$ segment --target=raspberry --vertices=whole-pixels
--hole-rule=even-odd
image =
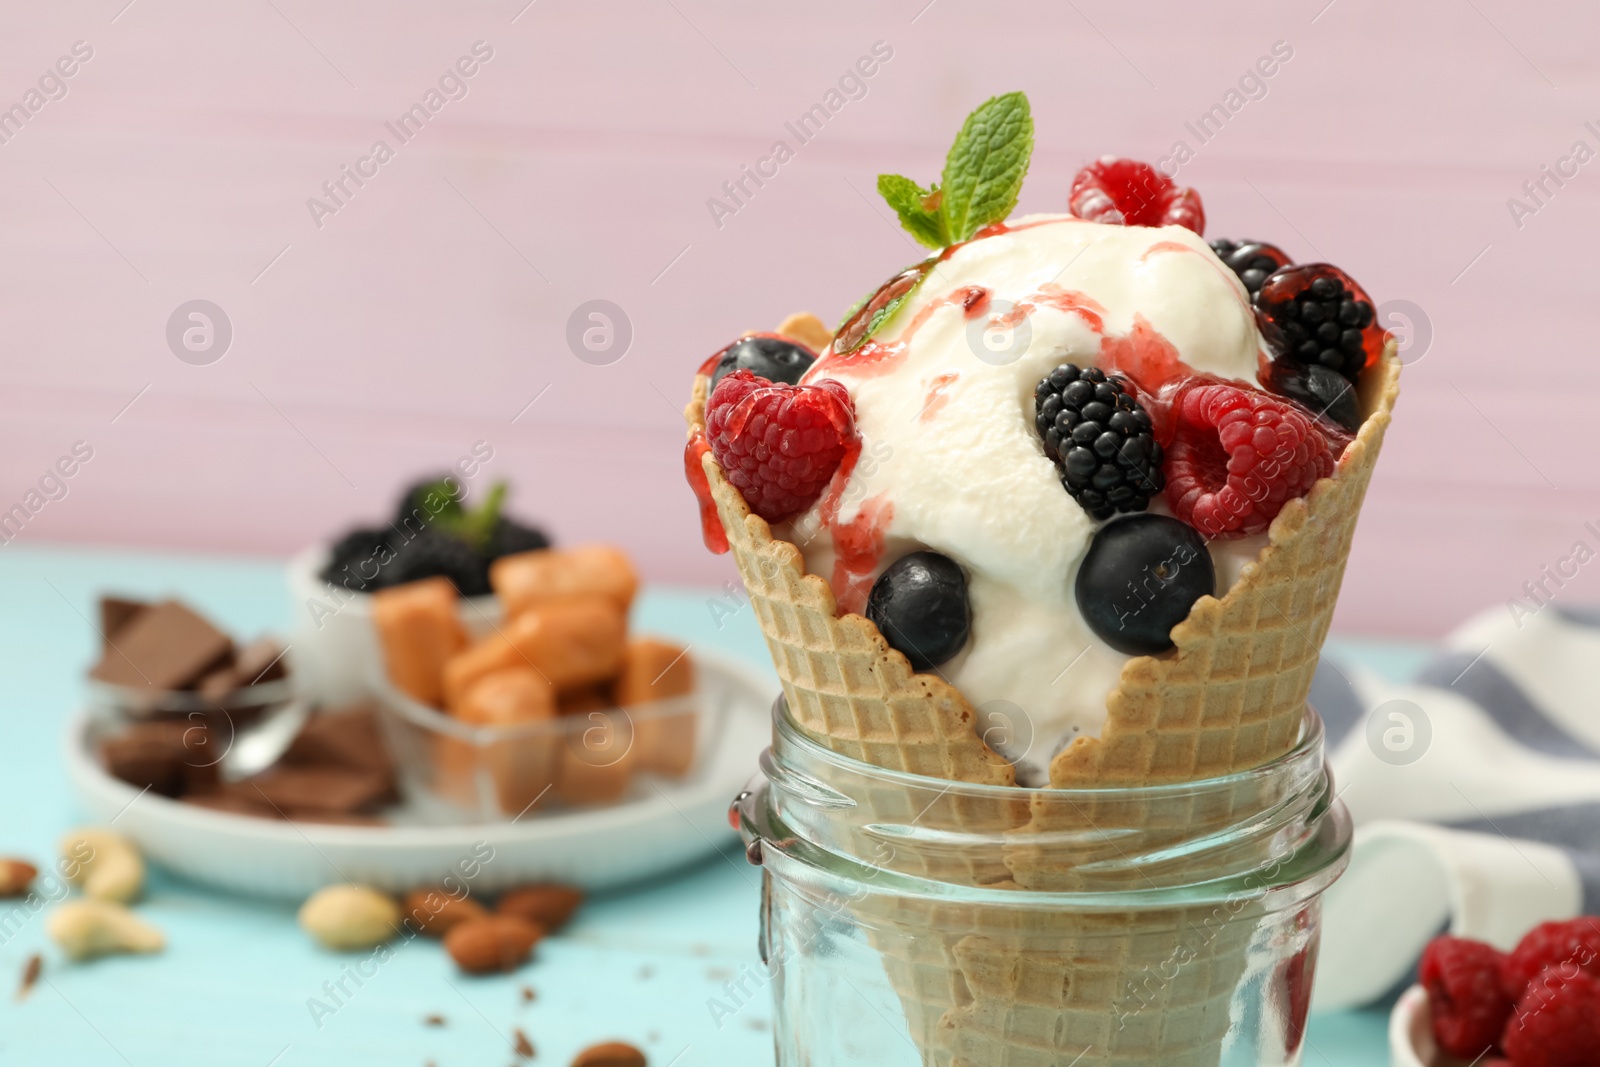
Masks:
[[[1141,512],[1163,487],[1161,446],[1153,439],[1151,418],[1131,393],[1125,380],[1092,367],[1083,370],[1073,364],[1063,364],[1039,381],[1035,389],[1036,429],[1044,441],[1046,455],[1057,465],[1066,491],[1096,519],[1107,519],[1117,512]]]
[[[1600,919],[1593,917],[1580,917],[1569,921],[1547,922],[1534,927],[1505,959],[1501,969],[1502,985],[1507,995],[1514,1000],[1520,999],[1531,980],[1547,968],[1570,963],[1583,971],[1600,978]]]
[[[1530,982],[1522,998],[1517,1002],[1512,1019],[1504,1028],[1501,1044],[1514,1067],[1593,1067],[1600,1049],[1600,980],[1586,973],[1557,966],[1545,970]]]
[[[753,511],[770,522],[781,522],[805,510],[821,493],[856,440],[853,405],[845,387],[828,378],[806,386],[770,382],[743,369],[727,375],[711,394],[706,413],[706,434],[710,449],[731,484],[738,488]]]
[[[1514,1005],[1501,989],[1499,978],[1503,955],[1491,946],[1474,940],[1444,936],[1433,939],[1424,952],[1419,969],[1419,980],[1428,992],[1434,1035],[1441,1048],[1452,1055],[1471,1060],[1496,1047]]]
[[[1205,218],[1199,195],[1192,189],[1175,185],[1171,179],[1144,162],[1105,156],[1077,172],[1069,194],[1069,211],[1076,217],[1090,221],[1118,225],[1149,226],[1180,225],[1200,234],[1204,231]]]
[[[1327,437],[1312,418],[1289,403],[1257,391],[1205,378],[1177,393],[1172,410],[1174,438],[1166,453],[1167,499],[1175,517],[1194,526],[1204,537],[1235,537],[1263,532],[1288,500],[1304,495],[1318,479],[1332,474],[1335,458]]]
[[[1378,324],[1371,300],[1356,282],[1339,269],[1328,264],[1305,264],[1280,268],[1267,277],[1253,299],[1263,326],[1263,336],[1277,357],[1306,365],[1321,364],[1355,382],[1363,369],[1375,362],[1382,347],[1385,332]]]

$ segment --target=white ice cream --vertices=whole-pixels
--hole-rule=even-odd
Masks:
[[[826,353],[807,376],[838,379],[852,394],[863,452],[826,521],[830,493],[783,532],[802,548],[810,571],[831,579],[843,610],[861,611],[873,579],[903,554],[927,547],[955,559],[968,573],[973,630],[965,651],[936,669],[988,716],[989,740],[1036,775],[1053,753],[1079,733],[1097,734],[1106,716],[1105,702],[1127,658],[1096,638],[1080,615],[1073,591],[1076,570],[1098,525],[1064,489],[1034,427],[1033,392],[1040,379],[1061,363],[1098,364],[1105,346],[1160,351],[1163,337],[1192,370],[1255,382],[1260,339],[1242,286],[1199,236],[1186,229],[1106,226],[1057,215],[1013,219],[1009,231],[969,242],[941,263],[875,337],[865,357]],[[1262,537],[1218,544],[1218,581],[1224,590],[1265,541]],[[871,544],[874,530],[882,534],[882,552],[866,551],[857,579],[836,571],[840,546]],[[989,304],[970,318],[962,305],[970,287],[983,287]]]

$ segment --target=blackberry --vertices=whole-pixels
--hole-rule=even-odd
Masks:
[[[1041,380],[1035,388],[1036,426],[1048,456],[1059,468],[1063,486],[1095,519],[1105,519],[1117,512],[1144,512],[1151,498],[1164,488],[1162,447],[1154,440],[1150,416],[1128,390],[1122,377],[1107,377],[1099,368],[1063,364]]]
[[[419,480],[408,486],[400,496],[394,519],[395,523],[404,530],[408,521],[414,530],[420,522],[428,522],[438,514],[460,512],[459,497],[452,494],[465,493],[460,480],[454,474],[443,473]],[[434,501],[434,507],[431,511],[426,502],[430,493],[440,493],[439,499]]]
[[[428,529],[396,547],[394,558],[382,569],[382,580],[385,585],[395,585],[432,577],[447,577],[463,597],[487,595],[491,592],[487,560],[482,553],[460,537],[434,529]]]
[[[1290,257],[1274,245],[1253,240],[1236,240],[1220,238],[1208,242],[1216,254],[1238,277],[1252,297],[1259,292],[1267,277],[1275,271],[1292,263]]]
[[[1345,273],[1326,263],[1279,268],[1269,276],[1253,299],[1258,312],[1271,326],[1263,332],[1278,357],[1305,365],[1321,365],[1355,382],[1381,345],[1381,331],[1375,326],[1375,311],[1367,295]]]
[[[370,577],[380,554],[387,554],[389,531],[379,528],[356,528],[348,532],[332,545],[328,562],[319,576],[330,584],[365,592],[383,586],[381,573]]]
[[[1357,432],[1362,422],[1357,395],[1353,384],[1342,375],[1320,364],[1304,365],[1288,360],[1278,359],[1270,362],[1262,384],[1272,392],[1297,402],[1316,415],[1325,417],[1351,433]]]
[[[502,556],[550,548],[550,540],[543,531],[517,522],[501,515],[490,535],[484,550],[486,557],[492,561]]]

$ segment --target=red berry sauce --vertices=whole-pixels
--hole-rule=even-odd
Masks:
[[[730,546],[710,491],[709,482],[702,465],[702,457],[710,451],[703,430],[696,430],[687,443],[684,455],[686,477],[699,505],[703,538],[706,547],[715,554],[722,554],[729,551]]]

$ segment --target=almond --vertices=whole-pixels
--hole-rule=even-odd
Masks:
[[[571,1067],[646,1067],[647,1061],[643,1053],[633,1046],[623,1042],[607,1042],[589,1047],[578,1054],[572,1062]]]
[[[469,897],[455,898],[442,889],[432,888],[414,890],[405,896],[402,911],[406,922],[425,935],[441,938],[462,922],[486,917],[489,913],[482,905]]]
[[[25,895],[37,875],[37,868],[31,864],[21,860],[6,858],[0,860],[0,899]]]
[[[566,924],[584,900],[584,893],[577,888],[556,884],[537,884],[508,890],[501,898],[497,907],[498,913],[520,918],[553,932]]]
[[[494,915],[479,919],[470,919],[455,926],[444,936],[444,946],[461,970],[475,974],[513,971],[528,959],[534,947],[545,933],[541,927],[512,916]]]

